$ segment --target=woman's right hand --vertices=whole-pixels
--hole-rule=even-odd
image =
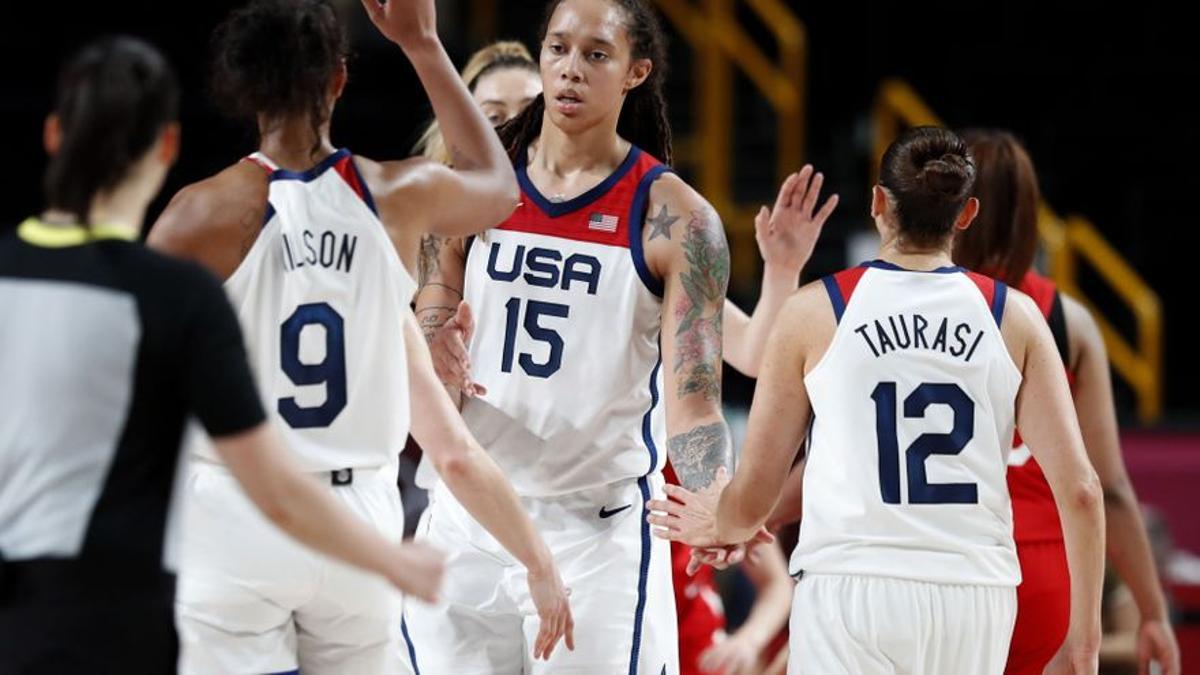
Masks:
[[[438,41],[435,0],[388,0],[382,4],[379,0],[362,0],[363,5],[372,21],[384,36],[405,50]]]
[[[444,554],[440,550],[423,543],[411,542],[400,545],[399,552],[386,576],[391,583],[403,593],[416,597],[428,603],[436,602],[441,589],[446,566]]]
[[[460,391],[467,397],[487,394],[487,389],[471,380],[471,366],[468,348],[474,331],[474,320],[470,307],[466,301],[461,301],[455,313],[448,321],[435,331],[429,345],[435,371],[440,381],[446,386]]]

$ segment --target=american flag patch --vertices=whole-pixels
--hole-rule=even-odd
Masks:
[[[589,217],[588,226],[589,230],[596,230],[611,233],[616,231],[619,223],[619,217],[597,213],[591,213]]]

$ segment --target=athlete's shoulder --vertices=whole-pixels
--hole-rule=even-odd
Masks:
[[[833,303],[824,280],[820,279],[803,285],[790,296],[781,310],[780,319],[800,328],[809,327],[824,330],[835,328],[837,317],[833,311]]]
[[[449,170],[444,165],[423,157],[412,157],[400,160],[377,161],[361,155],[353,155],[353,161],[373,194],[380,198],[384,198],[395,190],[418,187],[424,182],[435,180],[440,173]]]
[[[176,256],[205,261],[211,267],[226,267],[221,261],[223,252],[231,251],[237,256],[228,270],[213,270],[231,273],[250,244],[255,241],[263,225],[268,206],[269,176],[261,167],[248,162],[239,162],[210,177],[184,187],[175,195],[151,229],[147,239],[148,245]],[[217,263],[207,262],[216,259]]]
[[[1009,289],[1001,323],[1001,332],[1004,340],[1014,355],[1014,362],[1023,363],[1015,357],[1025,352],[1025,346],[1033,343],[1043,332],[1045,338],[1052,340],[1046,321],[1036,303],[1030,296],[1018,289]]]
[[[260,216],[265,213],[269,189],[269,173],[259,166],[249,162],[238,162],[209,177],[188,185],[181,189],[172,199],[163,215],[179,217],[181,221],[218,225],[228,222],[231,215],[246,211],[255,211]],[[162,223],[175,224],[160,218],[155,227]]]
[[[656,179],[650,189],[643,231],[646,261],[651,271],[659,278],[665,280],[674,273],[699,266],[705,274],[716,275],[723,287],[727,280],[729,260],[729,250],[724,226],[718,213],[707,200],[678,176],[671,173],[664,173]]]
[[[667,171],[660,174],[654,179],[649,191],[649,199],[651,206],[666,206],[670,210],[685,213],[696,210],[712,210],[711,204],[696,190],[675,173]]]
[[[651,249],[672,243],[681,243],[686,240],[689,233],[700,233],[714,239],[719,239],[721,246],[726,248],[724,228],[719,215],[709,202],[698,192],[677,175],[672,173],[663,173],[654,180],[649,191],[648,208],[646,214],[646,237]]]

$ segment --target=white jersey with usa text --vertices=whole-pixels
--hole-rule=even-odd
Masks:
[[[642,226],[652,182],[668,169],[635,146],[613,175],[583,195],[565,202],[551,202],[540,194],[520,165],[517,170],[522,202],[506,222],[469,242],[464,295],[477,317],[470,352],[473,378],[488,389],[487,394],[467,401],[462,414],[473,434],[503,469],[520,495],[534,497],[560,495],[659,472],[666,458],[659,343],[662,284],[648,272],[642,254]],[[427,466],[419,481],[427,486],[433,477]]]
[[[878,260],[824,279],[839,324],[827,352],[804,379],[813,409],[803,493],[804,520],[792,559],[792,572],[894,577],[939,583],[1015,586],[1020,580],[1006,476],[1015,419],[1015,401],[1022,379],[999,331],[1008,289],[1000,282],[953,267],[930,272],[909,271]]]
[[[402,264],[375,211],[373,200],[348,151],[341,149],[305,173],[282,170],[259,152],[246,158],[270,172],[269,202],[263,230],[225,287],[241,323],[250,361],[268,412],[305,471],[335,471],[346,468],[369,468],[394,464],[406,441],[410,418],[408,377],[403,327],[416,286]],[[215,459],[210,444],[202,441],[199,452],[205,459]]]

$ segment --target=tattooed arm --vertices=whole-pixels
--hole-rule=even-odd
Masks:
[[[668,485],[665,492],[674,500],[652,500],[648,506],[653,513],[648,520],[660,528],[655,535],[699,547],[710,547],[745,542],[756,534],[768,518],[779,499],[793,461],[807,433],[812,411],[803,377],[825,352],[837,327],[828,296],[819,282],[802,288],[786,302],[769,338],[749,417],[746,438],[739,467],[718,498],[709,493],[687,492]]]
[[[436,373],[457,403],[461,394],[472,396],[486,393],[485,389],[471,381],[468,349],[474,328],[473,319],[469,305],[462,299],[465,280],[465,242],[461,239],[440,239],[431,235],[422,240],[421,273],[421,285],[416,302],[416,314],[421,331],[430,349]]]
[[[722,314],[729,275],[729,252],[721,219],[707,202],[673,174],[660,178],[652,187],[646,235],[647,264],[664,282],[661,337],[665,377],[665,397],[668,435],[667,454],[682,485],[695,491],[711,486],[718,468],[732,469],[732,446],[721,409]]]

